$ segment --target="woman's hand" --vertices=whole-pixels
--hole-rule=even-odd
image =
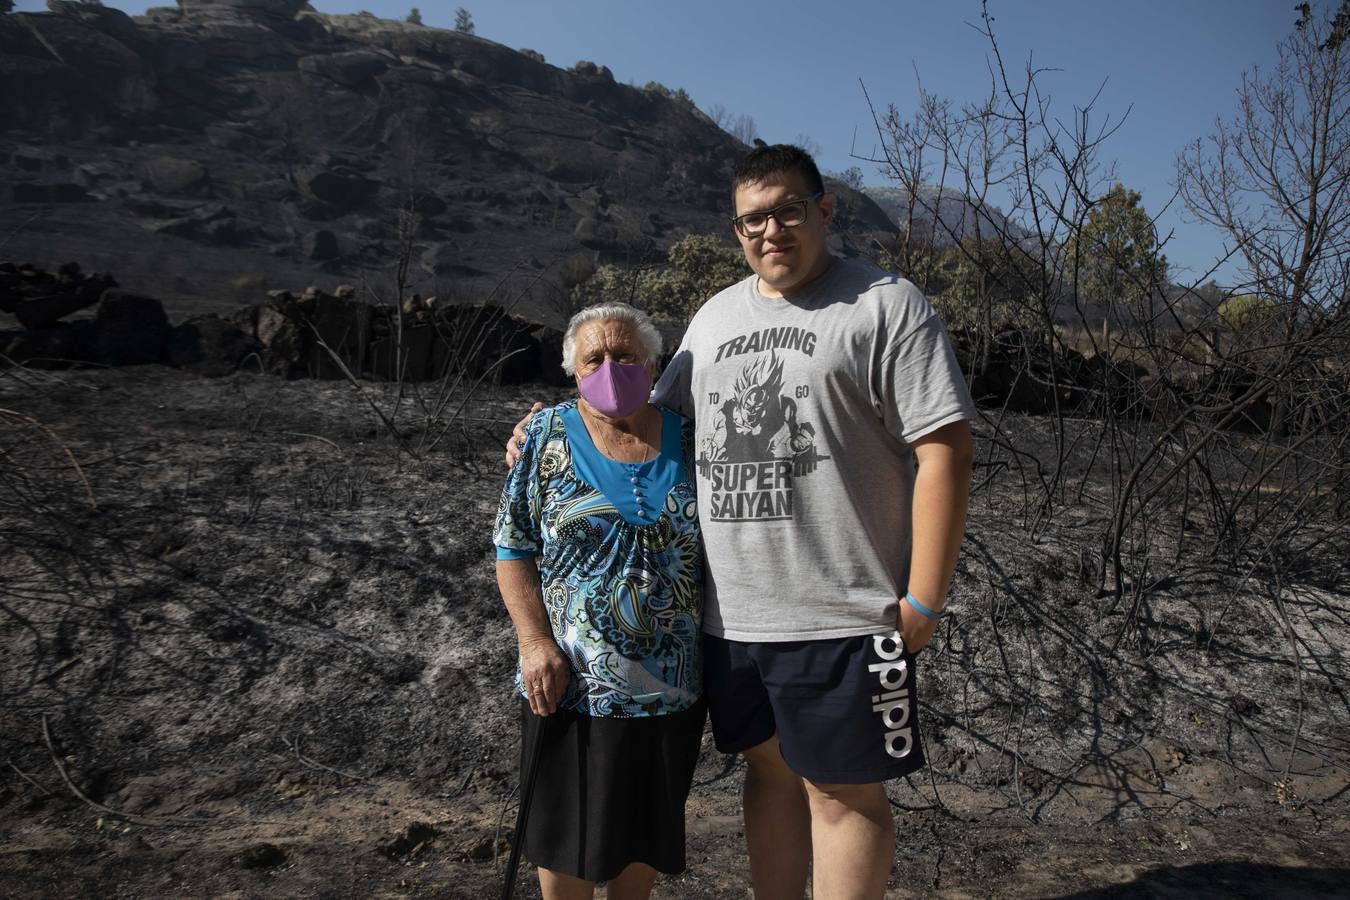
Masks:
[[[566,658],[552,638],[542,638],[528,642],[521,641],[520,647],[522,683],[527,693],[531,711],[538,716],[547,716],[555,712],[566,693],[570,675],[570,668]]]
[[[543,409],[543,403],[535,402],[527,415],[516,424],[511,437],[508,441],[505,448],[505,465],[508,470],[512,468],[520,455],[520,449],[524,446],[526,439],[526,427],[533,415]]]
[[[555,711],[566,694],[570,675],[570,665],[554,638],[541,593],[537,564],[534,558],[498,559],[497,564],[498,584],[505,604],[516,630],[521,662],[520,675],[531,709],[536,715],[545,716]]]

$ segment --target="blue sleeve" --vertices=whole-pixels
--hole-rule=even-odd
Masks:
[[[532,417],[526,428],[526,442],[516,463],[508,474],[500,499],[493,535],[498,559],[516,559],[533,557],[541,554],[543,543],[541,530],[542,500],[538,472],[541,445],[554,414],[551,410],[546,410]]]

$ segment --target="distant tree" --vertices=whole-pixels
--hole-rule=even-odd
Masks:
[[[417,25],[423,25],[422,17],[419,8],[413,7],[406,18],[406,23]]]
[[[0,0],[0,14],[6,14],[12,12],[14,5],[13,0]]]
[[[461,33],[472,35],[475,33],[475,26],[470,12],[466,8],[460,7],[456,9],[454,30]]]
[[[726,129],[730,134],[742,143],[747,145],[752,144],[755,139],[760,136],[754,119],[748,115],[743,114],[734,118],[730,128]]]
[[[750,145],[760,136],[754,119],[747,115],[734,115],[721,104],[715,104],[707,110],[707,114],[714,124],[744,144]]]
[[[864,186],[864,179],[863,174],[860,168],[855,165],[841,172],[833,172],[827,173],[827,176],[841,182],[852,189],[860,192]]]
[[[725,131],[729,132],[734,117],[726,107],[719,103],[712,106],[705,112],[715,125]]]
[[[1153,313],[1149,300],[1157,295],[1167,276],[1168,266],[1166,258],[1158,249],[1156,229],[1149,215],[1141,204],[1142,195],[1117,182],[1091,206],[1083,223],[1070,237],[1067,247],[1066,267],[1071,276],[1075,274],[1080,298],[1107,309],[1120,305],[1139,322],[1149,322]]]

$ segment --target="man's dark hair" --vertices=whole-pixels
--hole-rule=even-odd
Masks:
[[[809,153],[797,146],[786,144],[775,144],[755,148],[738,162],[734,168],[732,181],[733,197],[736,190],[744,185],[761,181],[775,175],[791,172],[796,172],[804,178],[811,192],[824,192],[824,185],[818,167]]]

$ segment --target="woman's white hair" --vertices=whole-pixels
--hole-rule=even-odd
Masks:
[[[619,321],[628,323],[632,326],[642,346],[641,364],[645,365],[656,362],[660,357],[663,347],[663,337],[646,313],[626,303],[614,301],[598,303],[580,310],[570,320],[563,337],[562,346],[562,367],[569,376],[575,373],[576,336],[581,326],[588,322],[599,321]]]

